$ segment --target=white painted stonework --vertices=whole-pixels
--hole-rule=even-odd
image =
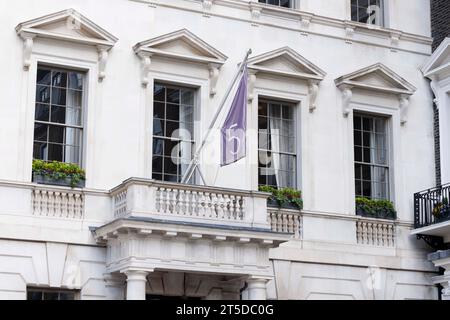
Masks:
[[[411,233],[413,226],[413,193],[435,185],[433,122],[433,96],[426,76],[432,79],[442,116],[440,124],[450,121],[449,42],[443,43],[439,57],[421,72],[431,55],[429,1],[386,0],[385,27],[372,27],[351,21],[350,0],[299,0],[291,10],[250,1],[232,0],[197,1],[191,0],[39,0],[0,1],[0,44],[1,89],[0,124],[0,299],[26,299],[28,288],[75,290],[79,299],[146,299],[146,295],[225,299],[330,299],[438,299],[438,290],[431,278],[437,276],[437,268],[425,258],[432,251]],[[214,134],[198,159],[208,186],[186,186],[152,181],[153,84],[157,81],[196,87],[194,140],[199,145],[245,53],[250,47],[247,157],[235,164],[220,168],[219,137]],[[85,71],[86,81],[82,164],[87,176],[84,190],[32,184],[32,169],[36,75],[38,63]],[[303,191],[303,211],[267,208],[267,194],[258,192],[258,101],[264,98],[280,99],[296,105],[297,188]],[[399,214],[396,221],[365,218],[355,215],[353,119],[354,110],[389,116],[391,198]],[[450,180],[450,150],[442,148],[443,180]],[[441,137],[450,137],[447,126],[441,126]],[[225,120],[225,111],[217,123]]]

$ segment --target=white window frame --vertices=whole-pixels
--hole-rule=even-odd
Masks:
[[[401,163],[400,154],[397,150],[401,150],[401,138],[400,117],[399,110],[380,105],[366,104],[355,102],[350,104],[351,111],[347,119],[346,129],[347,136],[344,153],[348,157],[344,158],[347,164],[345,173],[349,179],[347,187],[349,191],[348,198],[349,209],[352,214],[356,216],[356,208],[355,204],[356,194],[355,190],[354,149],[354,113],[362,113],[386,118],[387,134],[387,143],[389,147],[389,197],[387,200],[392,201],[394,205],[399,204],[398,192],[396,192],[396,186],[400,185],[400,179],[399,172],[396,168],[396,163]]]
[[[388,196],[387,198],[382,200],[387,200],[391,201],[391,195],[392,191],[391,180],[392,180],[391,173],[391,163],[392,159],[391,142],[392,139],[391,134],[392,129],[391,128],[392,124],[391,123],[391,117],[387,117],[384,115],[361,111],[357,109],[353,111],[353,137],[354,139],[354,133],[355,129],[354,126],[354,122],[355,114],[364,117],[364,116],[381,119],[385,122],[386,138],[387,165],[379,165],[379,167],[384,167],[388,169],[388,179],[387,188],[386,192]],[[371,167],[375,167],[378,165],[366,163],[362,161],[358,164],[364,164]],[[353,158],[353,164],[354,166],[358,163]],[[353,139],[353,151],[355,148],[355,144]],[[356,195],[356,189],[355,191],[355,198],[361,195]],[[355,176],[354,183],[357,181]]]
[[[75,57],[68,57],[59,52],[59,47],[55,46],[54,50],[49,50],[44,53],[41,51],[32,54],[30,69],[23,78],[23,97],[27,97],[21,102],[20,123],[20,128],[25,133],[23,137],[23,145],[19,147],[21,154],[30,155],[25,157],[21,156],[21,162],[19,170],[20,175],[24,181],[31,181],[34,138],[35,108],[36,98],[35,92],[37,83],[37,73],[38,65],[43,65],[58,68],[79,71],[85,73],[85,89],[82,102],[84,110],[83,115],[83,133],[80,163],[82,168],[86,170],[86,180],[90,181],[94,170],[90,170],[95,164],[95,156],[94,151],[97,149],[94,144],[92,137],[95,137],[95,110],[89,106],[94,106],[95,97],[93,92],[100,92],[97,73],[98,71],[98,63],[97,59],[88,59],[82,60]],[[95,50],[92,54],[92,58],[97,57]],[[88,151],[88,142],[89,140],[90,146]],[[86,53],[89,57],[91,53]],[[27,93],[32,91],[32,95]]]
[[[389,6],[389,1],[387,0],[380,0],[381,2],[381,15],[382,13],[381,21],[380,25],[376,24],[369,24],[353,20],[352,19],[352,9],[351,0],[346,0],[348,1],[349,15],[349,20],[356,23],[366,24],[370,27],[375,28],[373,27],[388,28],[389,26],[388,20]]]
[[[36,68],[35,75],[37,79],[37,72],[40,67],[45,68],[55,70],[53,69],[69,72],[78,72],[84,74],[83,81],[83,85],[81,107],[82,116],[81,121],[81,126],[73,126],[65,124],[60,125],[66,128],[69,127],[80,128],[82,133],[81,145],[79,151],[79,163],[76,164],[83,167],[85,161],[84,159],[86,140],[85,138],[86,134],[86,125],[87,119],[86,115],[87,111],[87,97],[86,99],[87,94],[86,92],[88,89],[88,72],[83,69],[75,68],[64,66],[57,66],[57,65],[38,62]],[[34,133],[33,131],[33,160],[34,158]],[[34,115],[34,124],[41,121],[35,120],[35,112]],[[34,105],[36,111],[36,99]],[[52,123],[51,121],[46,124],[51,125]],[[38,84],[36,82],[35,89],[36,89]],[[49,138],[47,136],[47,141]]]
[[[143,176],[152,180],[153,172],[152,164],[153,152],[153,123],[154,103],[153,92],[155,83],[161,82],[165,84],[183,87],[190,87],[195,89],[194,98],[194,130],[193,134],[194,148],[196,148],[201,141],[203,132],[203,126],[208,125],[199,120],[203,118],[202,106],[204,106],[209,99],[209,79],[203,80],[187,76],[169,74],[153,71],[149,75],[149,82],[144,92],[146,102],[140,114],[145,114],[143,123],[146,133],[140,143],[145,153],[142,166],[143,170]],[[201,153],[199,161],[199,167],[204,173],[204,153]],[[192,179],[197,182],[201,181],[197,171]]]
[[[306,159],[305,153],[303,151],[303,147],[306,143],[307,127],[301,119],[306,119],[306,113],[308,113],[307,102],[307,96],[305,95],[291,93],[265,89],[263,88],[255,88],[253,103],[251,109],[255,111],[249,114],[249,128],[254,127],[256,134],[252,141],[248,144],[248,148],[252,148],[248,152],[250,159],[249,163],[254,164],[252,168],[248,168],[252,174],[252,189],[257,190],[259,186],[259,159],[258,136],[258,112],[259,100],[272,100],[289,103],[294,106],[295,135],[296,157],[296,184],[294,188],[301,190],[304,198],[303,182],[306,174],[304,170]]]
[[[258,119],[257,127],[258,131],[258,140],[259,138],[259,102],[261,101],[271,103],[271,102],[278,103],[285,103],[290,105],[293,109],[294,133],[295,157],[296,160],[295,165],[295,173],[296,173],[294,185],[291,187],[294,188],[299,189],[301,185],[301,160],[299,160],[300,155],[301,151],[301,145],[299,137],[299,134],[301,134],[301,129],[298,128],[302,125],[299,121],[299,114],[300,102],[295,100],[293,101],[277,97],[271,97],[263,95],[258,95],[257,99],[258,103],[257,117]],[[259,140],[257,145],[258,151],[258,165],[257,163],[258,171],[258,187],[259,185],[259,151],[260,153],[259,144]],[[278,153],[283,154],[283,151]],[[281,188],[286,188],[285,186]]]

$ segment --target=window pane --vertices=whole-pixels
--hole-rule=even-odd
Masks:
[[[65,72],[55,72],[54,70],[52,78],[52,86],[58,87],[62,87],[66,88],[67,86],[67,73]]]
[[[64,143],[64,127],[60,126],[49,126],[49,142],[60,143]]]
[[[35,115],[35,120],[48,122],[49,120],[49,105],[40,104],[36,104]]]
[[[69,87],[70,89],[79,90],[83,90],[83,84],[84,78],[82,74],[75,72],[70,72],[68,73]]]
[[[50,86],[51,82],[51,71],[49,70],[42,69],[38,69],[37,74],[37,84],[45,85]]]
[[[47,143],[45,142],[34,142],[33,153],[33,158],[36,159],[43,160],[47,160]]]
[[[34,136],[34,140],[46,142],[48,139],[48,125],[37,123],[35,123]]]
[[[36,102],[41,103],[50,103],[50,87],[37,85],[39,86],[36,87]]]
[[[180,103],[180,90],[178,89],[171,88],[167,88],[167,103],[171,103],[178,104]]]
[[[163,102],[165,102],[165,94],[166,90],[164,86],[157,84],[155,84],[154,89],[154,101]]]
[[[48,147],[48,161],[56,161],[63,162],[63,145],[57,144],[49,144]]]
[[[42,292],[28,292],[27,295],[27,300],[30,300],[39,301],[43,299]]]
[[[65,151],[64,157],[64,161],[67,163],[73,163],[75,164],[80,163],[80,148],[76,146],[74,146],[66,145],[64,148],[64,153]]]
[[[164,119],[165,115],[165,105],[164,103],[156,102],[154,104],[154,110],[153,115],[154,113],[154,118],[157,118]]]
[[[169,120],[180,121],[180,107],[179,105],[167,104],[166,109],[166,119]]]
[[[155,119],[154,117],[153,122],[153,135],[160,136],[164,136],[165,128],[165,123],[164,121],[160,119]]]
[[[82,105],[82,92],[80,91],[72,90],[68,90],[67,97],[67,106],[72,107],[81,107]]]
[[[52,99],[51,103],[54,104],[65,106],[66,104],[66,89],[54,88],[52,88]]]

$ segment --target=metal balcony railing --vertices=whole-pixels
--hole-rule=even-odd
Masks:
[[[419,192],[414,195],[415,226],[416,229],[421,228],[443,222],[450,220],[450,184],[449,184]]]

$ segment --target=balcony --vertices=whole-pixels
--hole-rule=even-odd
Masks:
[[[449,202],[450,196],[450,183],[439,187],[419,192],[414,195],[414,203],[415,219],[414,223],[415,227],[413,234],[424,236],[439,237],[443,239],[445,243],[450,241],[450,206]]]
[[[300,235],[300,210],[288,210],[268,211],[267,204],[268,193],[172,183],[144,179],[132,178],[110,191],[111,207],[113,216],[110,222],[94,231],[95,237],[99,243],[104,243],[108,248],[107,271],[111,273],[124,272],[137,269],[152,272],[158,271],[181,272],[193,271],[208,274],[219,274],[230,277],[255,277],[261,279],[272,279],[272,273],[268,255],[269,249]]]

